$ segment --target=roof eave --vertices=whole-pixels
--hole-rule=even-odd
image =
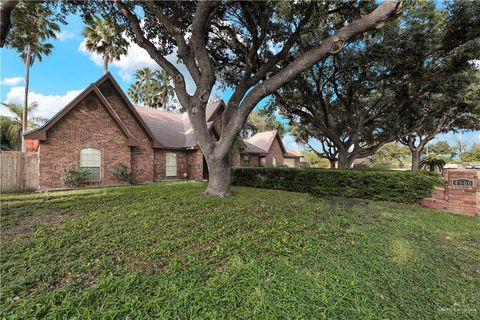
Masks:
[[[99,86],[108,79],[111,81],[115,88],[120,94],[122,98],[125,102],[136,118],[152,140],[153,144],[152,144],[154,148],[164,148],[164,146],[157,140],[140,115],[136,110],[134,105],[133,105],[119,85],[113,77],[110,72],[108,72],[98,80],[95,83],[96,86]]]

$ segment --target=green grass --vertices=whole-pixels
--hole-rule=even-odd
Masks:
[[[476,318],[480,316],[480,219],[437,212],[411,205],[383,202],[323,198],[297,193],[236,187],[232,198],[219,199],[203,195],[204,183],[163,183],[150,185],[53,193],[3,196],[1,216],[1,318],[26,318],[185,319],[290,319],[357,319],[361,318],[382,319]]]

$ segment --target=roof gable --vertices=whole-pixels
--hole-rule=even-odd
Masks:
[[[284,154],[287,152],[283,144],[283,142],[277,130],[273,130],[271,131],[267,131],[258,133],[248,139],[243,140],[245,141],[247,148],[247,152],[255,153],[259,153],[251,147],[249,152],[248,145],[254,145],[255,149],[259,149],[263,151],[263,153],[268,153],[275,139],[277,139]]]
[[[129,146],[137,146],[142,145],[129,131],[111,106],[102,94],[95,84],[91,84],[73,100],[62,109],[53,117],[41,127],[25,134],[25,139],[34,140],[46,140],[47,136],[47,131],[72,110],[82,102],[91,94],[95,95],[100,103],[122,132],[129,140]]]
[[[112,73],[108,72],[95,82],[95,86],[99,87],[106,82],[110,82],[113,86],[118,95],[125,103],[135,119],[146,133],[150,139],[152,139],[154,148],[160,148],[164,147],[155,137],[155,136],[151,130],[139,114],[136,109],[136,108],[120,87],[118,83],[111,74]]]
[[[207,104],[205,112],[206,116],[206,122],[213,121],[214,116],[219,112],[222,114],[225,108],[225,104],[224,104],[223,100],[218,100]]]

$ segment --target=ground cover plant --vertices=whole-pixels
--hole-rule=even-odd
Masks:
[[[360,318],[391,319],[476,318],[480,312],[480,223],[478,219],[433,211],[413,205],[350,199],[317,197],[302,193],[234,187],[232,197],[224,199],[202,195],[205,183],[178,182],[37,194],[1,196],[1,318],[90,318],[117,319],[121,318],[192,319],[270,319],[287,318],[310,319],[356,319]]]

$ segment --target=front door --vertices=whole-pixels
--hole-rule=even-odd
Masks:
[[[259,161],[259,165],[262,167],[264,167],[266,165],[266,161],[265,156],[261,156],[263,157],[260,157]]]

